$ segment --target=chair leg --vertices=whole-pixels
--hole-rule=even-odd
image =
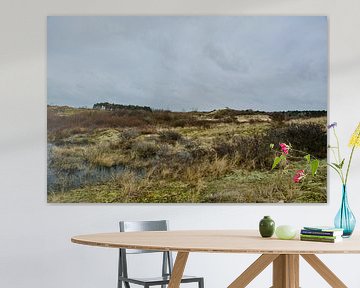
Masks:
[[[204,288],[204,279],[200,279],[198,283],[198,287],[200,288]]]

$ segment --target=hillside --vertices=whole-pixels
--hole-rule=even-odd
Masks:
[[[48,106],[48,141],[49,145],[48,182],[48,198],[50,202],[234,202],[240,203],[263,202],[326,202],[326,111],[306,111],[268,112],[247,110],[241,111],[228,108],[210,111],[173,112],[120,105],[113,109],[102,109],[76,108],[61,106]],[[291,180],[291,175],[286,176],[279,170],[271,171],[271,164],[274,156],[269,147],[269,143],[291,143],[294,148],[310,153],[322,160],[318,178],[310,179],[300,185],[294,185]],[[291,165],[289,175],[304,164],[301,158]]]

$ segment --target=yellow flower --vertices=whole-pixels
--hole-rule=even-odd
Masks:
[[[359,123],[356,129],[352,135],[351,140],[350,138],[349,146],[354,147],[352,146],[360,147],[360,123]]]

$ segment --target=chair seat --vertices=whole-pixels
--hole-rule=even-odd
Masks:
[[[162,277],[157,277],[141,278],[131,277],[133,278],[119,277],[119,280],[140,285],[148,284],[149,285],[155,285],[168,284],[170,280],[170,276],[166,276]],[[203,277],[190,276],[184,275],[182,278],[181,283],[195,282],[200,280]]]

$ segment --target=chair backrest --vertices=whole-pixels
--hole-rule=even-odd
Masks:
[[[159,253],[159,252],[163,253],[162,274],[163,276],[168,275],[172,273],[173,261],[171,252],[167,251],[166,252],[158,251],[143,250],[129,249],[119,249],[119,276],[123,276],[128,277],[127,266],[127,259],[126,255],[129,254],[152,253]],[[156,221],[119,221],[120,228],[120,232],[157,231],[166,231],[169,229],[168,220],[160,220]]]
[[[158,220],[154,221],[121,221],[119,222],[120,228],[120,232],[124,232],[157,231],[167,231],[169,226],[167,220]],[[130,254],[151,253],[155,253],[160,251],[142,250],[130,249],[126,249],[126,254]]]

